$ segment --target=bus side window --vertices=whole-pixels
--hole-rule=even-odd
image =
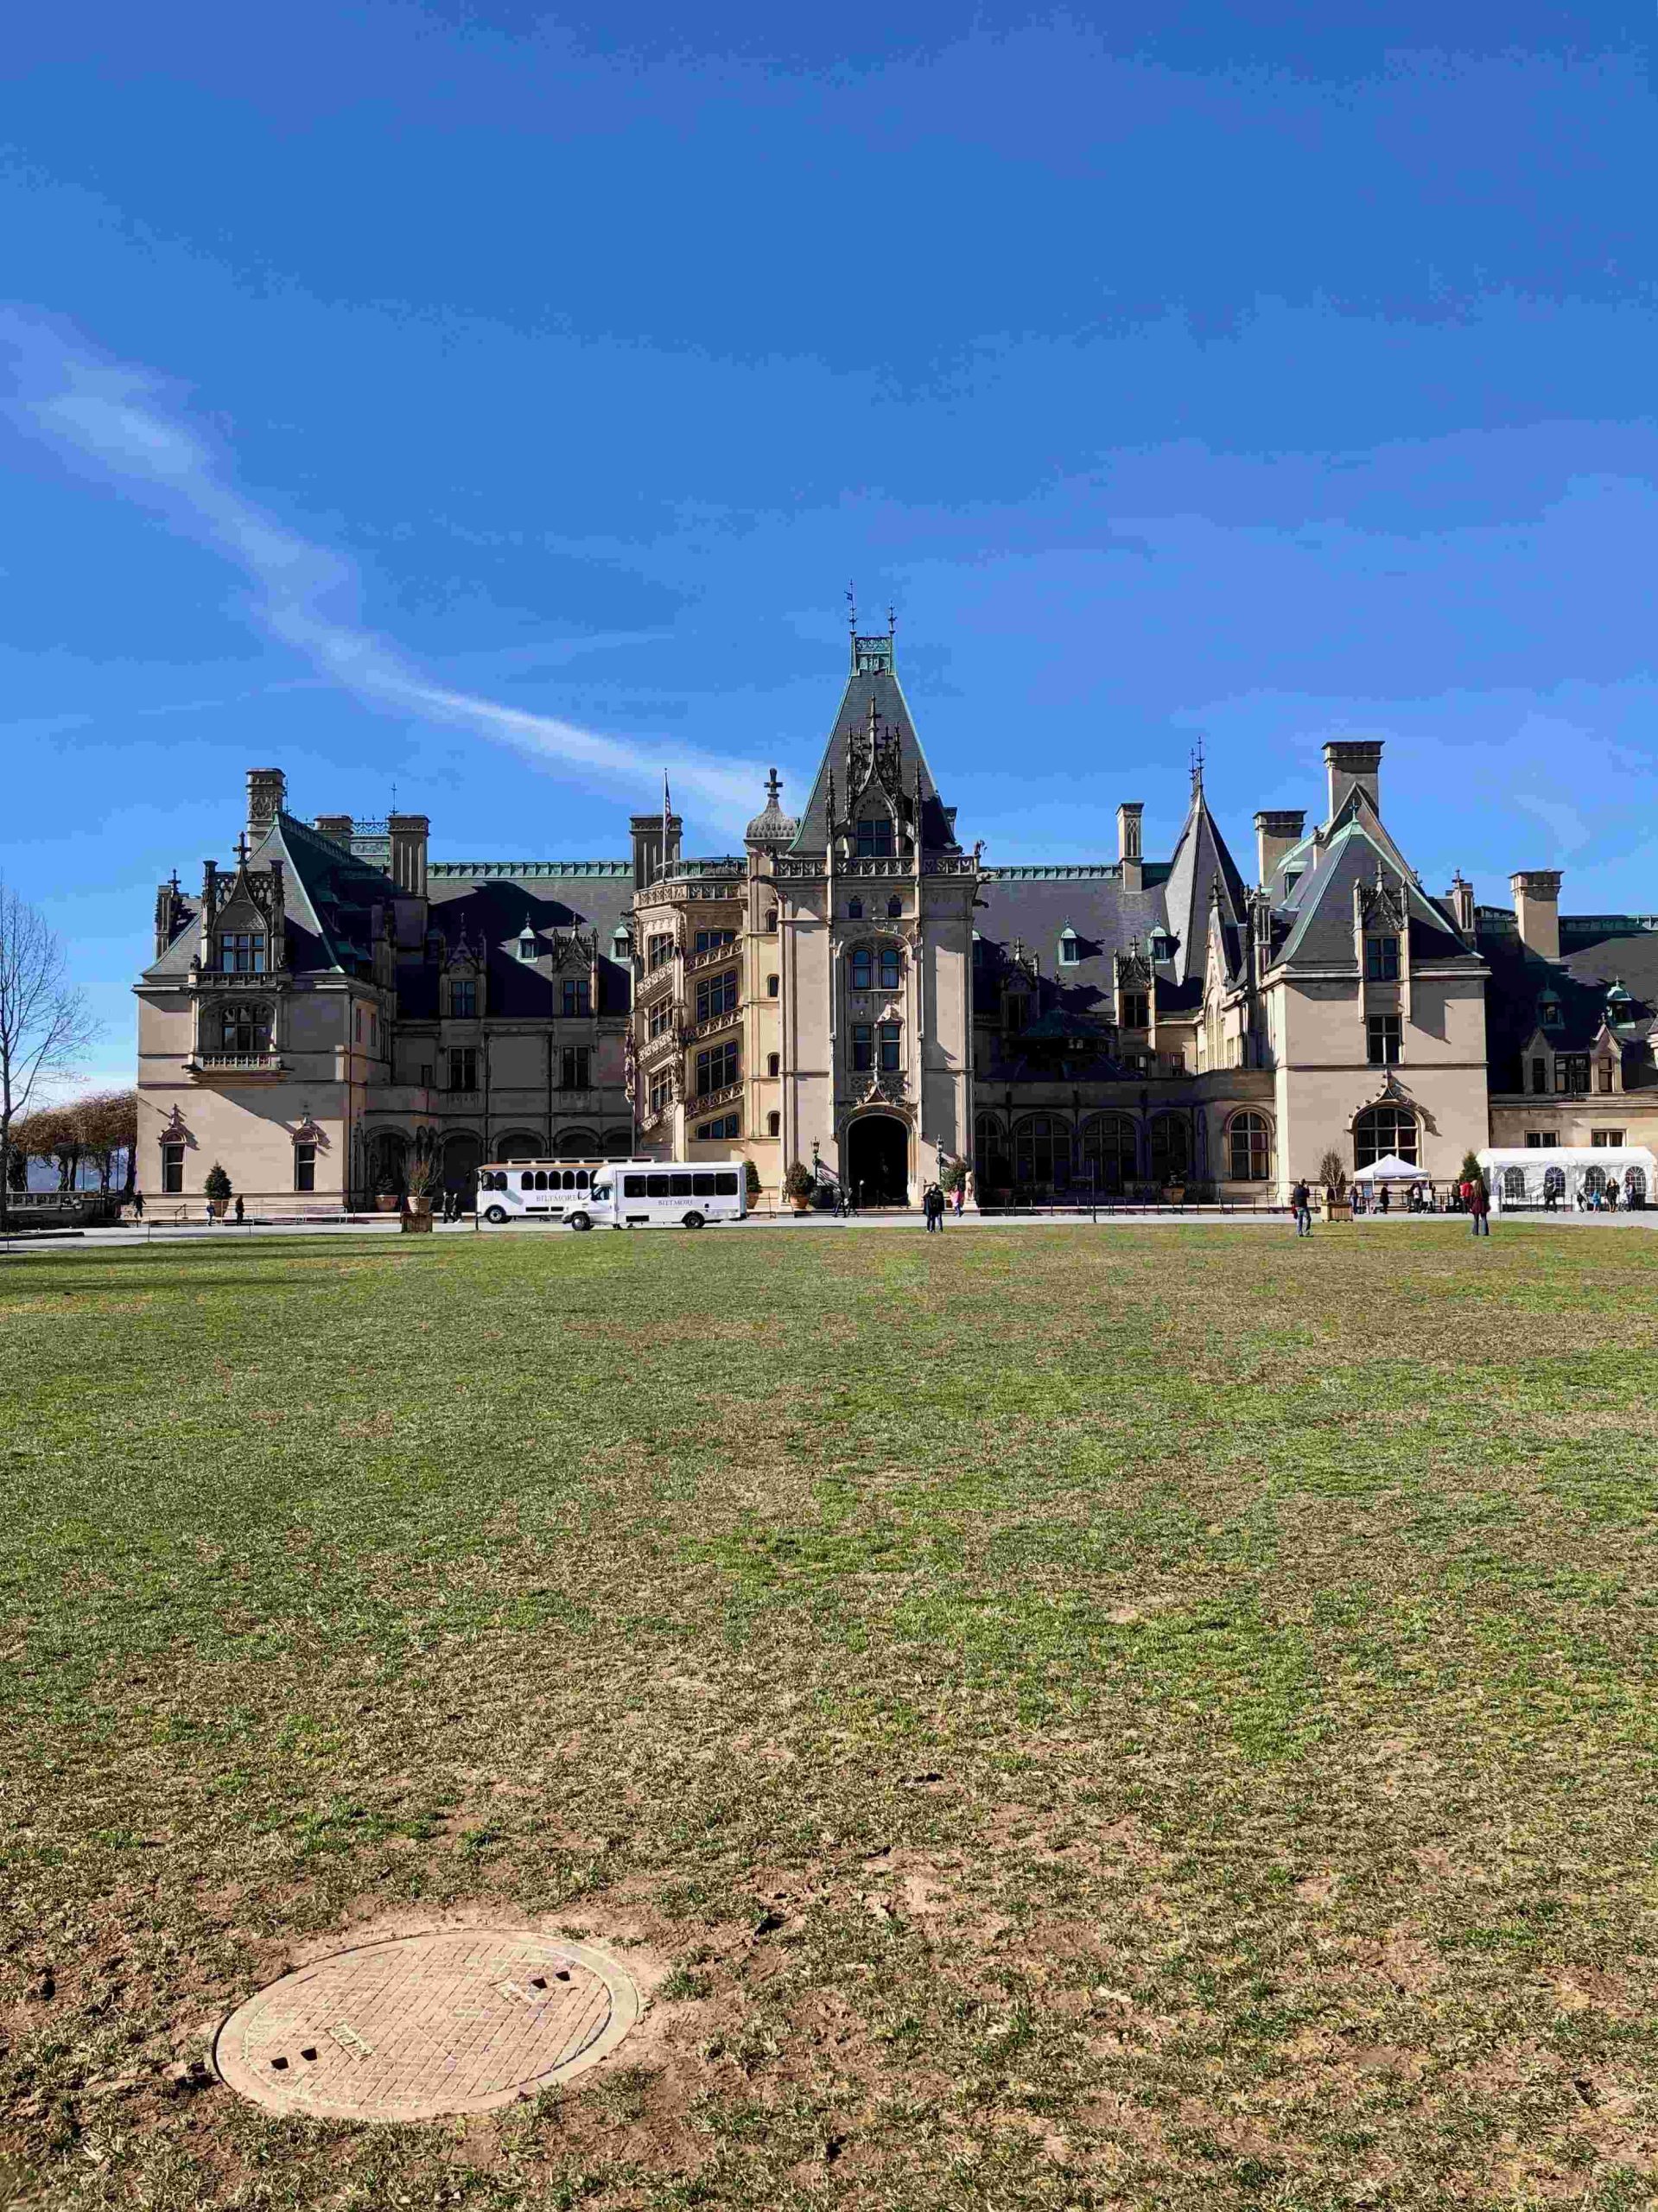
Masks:
[[[715,1195],[716,1185],[715,1174],[708,1172],[697,1172],[692,1178],[694,1195],[701,1198]]]
[[[677,1173],[671,1176],[671,1195],[675,1198],[688,1198],[693,1195],[694,1178],[692,1174],[685,1173]]]
[[[651,1195],[651,1178],[642,1174],[629,1174],[623,1179],[623,1195],[628,1198],[645,1198]]]
[[[575,1172],[574,1186],[579,1190],[586,1190],[588,1186],[590,1179],[587,1170],[578,1170]]]
[[[532,1172],[527,1170],[521,1173],[520,1187],[524,1190],[534,1189],[534,1177]]]
[[[738,1190],[738,1180],[735,1173],[721,1172],[715,1176],[716,1194],[721,1196],[736,1196]]]

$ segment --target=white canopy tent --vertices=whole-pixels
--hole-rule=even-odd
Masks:
[[[1395,1154],[1390,1154],[1356,1171],[1352,1179],[1354,1182],[1365,1184],[1421,1183],[1426,1185],[1429,1179],[1422,1167],[1406,1161]]]
[[[1494,1211],[1578,1210],[1579,1204],[1616,1182],[1619,1206],[1652,1203],[1658,1168],[1653,1152],[1644,1147],[1488,1147],[1477,1154],[1490,1189]]]

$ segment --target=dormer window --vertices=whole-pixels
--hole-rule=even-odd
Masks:
[[[1374,935],[1366,939],[1366,979],[1374,982],[1397,982],[1400,972],[1400,940],[1395,935]]]
[[[612,933],[612,949],[613,957],[620,963],[626,961],[631,957],[632,941],[630,933],[625,926],[619,925]]]
[[[1303,870],[1286,870],[1283,878],[1283,889],[1286,899],[1291,894],[1300,880]]]
[[[1160,928],[1152,931],[1148,939],[1148,955],[1153,963],[1166,962],[1173,959],[1174,940],[1167,931]]]
[[[518,958],[524,962],[533,962],[537,957],[539,950],[538,940],[527,923],[518,941],[517,950]]]
[[[1539,1001],[1539,1014],[1540,1026],[1545,1029],[1560,1028],[1564,1021],[1560,1001],[1550,994]]]
[[[1140,991],[1126,990],[1121,993],[1121,1027],[1129,1030],[1141,1030],[1149,1027],[1150,1006],[1148,995]]]
[[[1061,966],[1077,965],[1081,958],[1079,942],[1074,931],[1068,926],[1062,931],[1058,939],[1058,959]]]
[[[229,931],[219,934],[218,940],[218,964],[219,972],[263,974],[266,969],[266,938],[264,931]]]
[[[450,1018],[466,1020],[475,1019],[477,1011],[476,980],[469,976],[451,978],[448,987]]]
[[[856,830],[856,849],[858,858],[882,858],[895,856],[894,823],[889,815],[860,818]]]

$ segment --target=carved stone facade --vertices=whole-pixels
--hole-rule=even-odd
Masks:
[[[775,772],[737,855],[687,859],[672,807],[632,817],[630,857],[574,862],[431,861],[424,817],[292,816],[279,770],[252,771],[234,862],[207,861],[195,900],[172,877],[155,899],[155,960],[140,980],[141,1183],[148,1198],[193,1199],[216,1160],[247,1198],[320,1209],[364,1203],[424,1165],[465,1194],[482,1158],[650,1154],[748,1160],[768,1201],[796,1160],[870,1203],[909,1203],[951,1162],[968,1166],[975,1200],[1187,1194],[1276,1202],[1332,1154],[1347,1172],[1395,1151],[1442,1183],[1486,1142],[1561,1145],[1658,1142],[1658,917],[1560,915],[1558,873],[1517,874],[1514,910],[1477,906],[1460,875],[1441,899],[1426,893],[1382,817],[1378,742],[1326,745],[1326,802],[1313,829],[1299,809],[1256,814],[1255,882],[1247,886],[1209,809],[1199,764],[1172,858],[1146,857],[1140,801],[1119,807],[1117,857],[998,868],[956,836],[899,684],[892,634],[852,637],[850,673],[799,817],[785,814]]]

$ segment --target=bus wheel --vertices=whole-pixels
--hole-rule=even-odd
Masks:
[[[567,1224],[573,1231],[582,1232],[589,1230],[592,1226],[591,1217],[584,1212],[576,1211],[567,1217]]]
[[[704,1224],[704,1217],[700,1213],[694,1211],[687,1213],[683,1218],[682,1226],[689,1230],[700,1230]]]
[[[491,1205],[486,1210],[485,1219],[492,1224],[499,1225],[504,1224],[507,1218],[505,1210],[499,1205]]]

